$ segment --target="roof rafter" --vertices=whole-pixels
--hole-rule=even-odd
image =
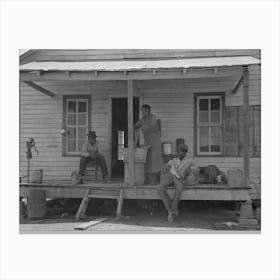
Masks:
[[[37,90],[47,95],[47,96],[54,97],[55,95],[54,93],[46,89],[31,81],[25,81],[24,83],[31,87],[32,88]]]

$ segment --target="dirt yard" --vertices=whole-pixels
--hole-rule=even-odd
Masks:
[[[130,200],[124,202],[123,215],[119,220],[115,219],[116,202],[112,200],[108,200],[94,199],[89,205],[87,213],[87,217],[79,222],[75,221],[75,214],[79,205],[80,200],[54,201],[49,201],[47,208],[47,215],[44,219],[36,220],[29,220],[25,217],[20,220],[20,233],[138,233],[163,232],[167,233],[180,232],[185,233],[217,231],[247,231],[260,232],[261,227],[260,222],[255,226],[240,226],[236,224],[238,216],[238,212],[234,211],[232,203],[226,202],[203,202],[181,201],[179,207],[179,215],[172,224],[168,223],[167,218],[167,213],[164,209],[161,201],[154,201],[150,202]],[[84,222],[88,222],[101,217],[110,218],[104,222],[98,224],[91,227],[86,230],[75,230],[74,227]],[[233,222],[227,224],[225,222]]]

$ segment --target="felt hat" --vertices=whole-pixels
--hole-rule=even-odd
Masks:
[[[88,131],[90,132],[86,135],[92,138],[96,138],[97,136],[96,137],[96,132],[94,131]]]

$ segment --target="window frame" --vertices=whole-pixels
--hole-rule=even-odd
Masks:
[[[224,143],[225,135],[224,137],[225,129],[225,118],[224,120],[225,114],[225,92],[207,92],[203,93],[194,93],[194,156],[199,157],[220,157],[224,156]],[[200,152],[199,149],[199,126],[200,128],[199,121],[199,100],[203,99],[207,99],[210,100],[214,98],[219,98],[220,100],[220,124],[218,125],[212,125],[221,127],[221,147],[220,152]],[[209,144],[210,142],[211,138],[209,136]],[[209,128],[209,124],[207,127]],[[210,110],[209,113],[210,115]]]
[[[91,129],[91,96],[89,95],[64,95],[63,98],[63,127],[66,131],[68,117],[67,114],[67,106],[70,101],[77,101],[75,102],[82,101],[87,101],[87,116],[86,133],[88,133]],[[66,135],[62,135],[62,156],[71,157],[79,157],[81,153],[82,152],[67,152],[67,135],[65,134]],[[77,134],[78,133],[76,129],[76,136]],[[76,126],[77,124],[77,119],[76,121]]]

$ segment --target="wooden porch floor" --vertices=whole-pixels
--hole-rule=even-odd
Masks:
[[[88,188],[95,197],[118,196],[121,189],[123,189],[124,199],[160,199],[158,194],[156,185],[128,187],[124,182],[118,181],[114,181],[106,183],[95,181],[86,182],[81,185],[76,185],[69,181],[46,181],[41,184],[31,183],[20,183],[20,196],[26,198],[29,189],[42,189],[46,191],[47,198],[82,198]],[[250,188],[238,187],[230,187],[226,185],[214,185],[200,184],[198,185],[185,187],[183,191],[181,199],[184,200],[211,200],[242,201],[250,200],[249,192]],[[175,188],[169,187],[167,192],[172,196]]]

